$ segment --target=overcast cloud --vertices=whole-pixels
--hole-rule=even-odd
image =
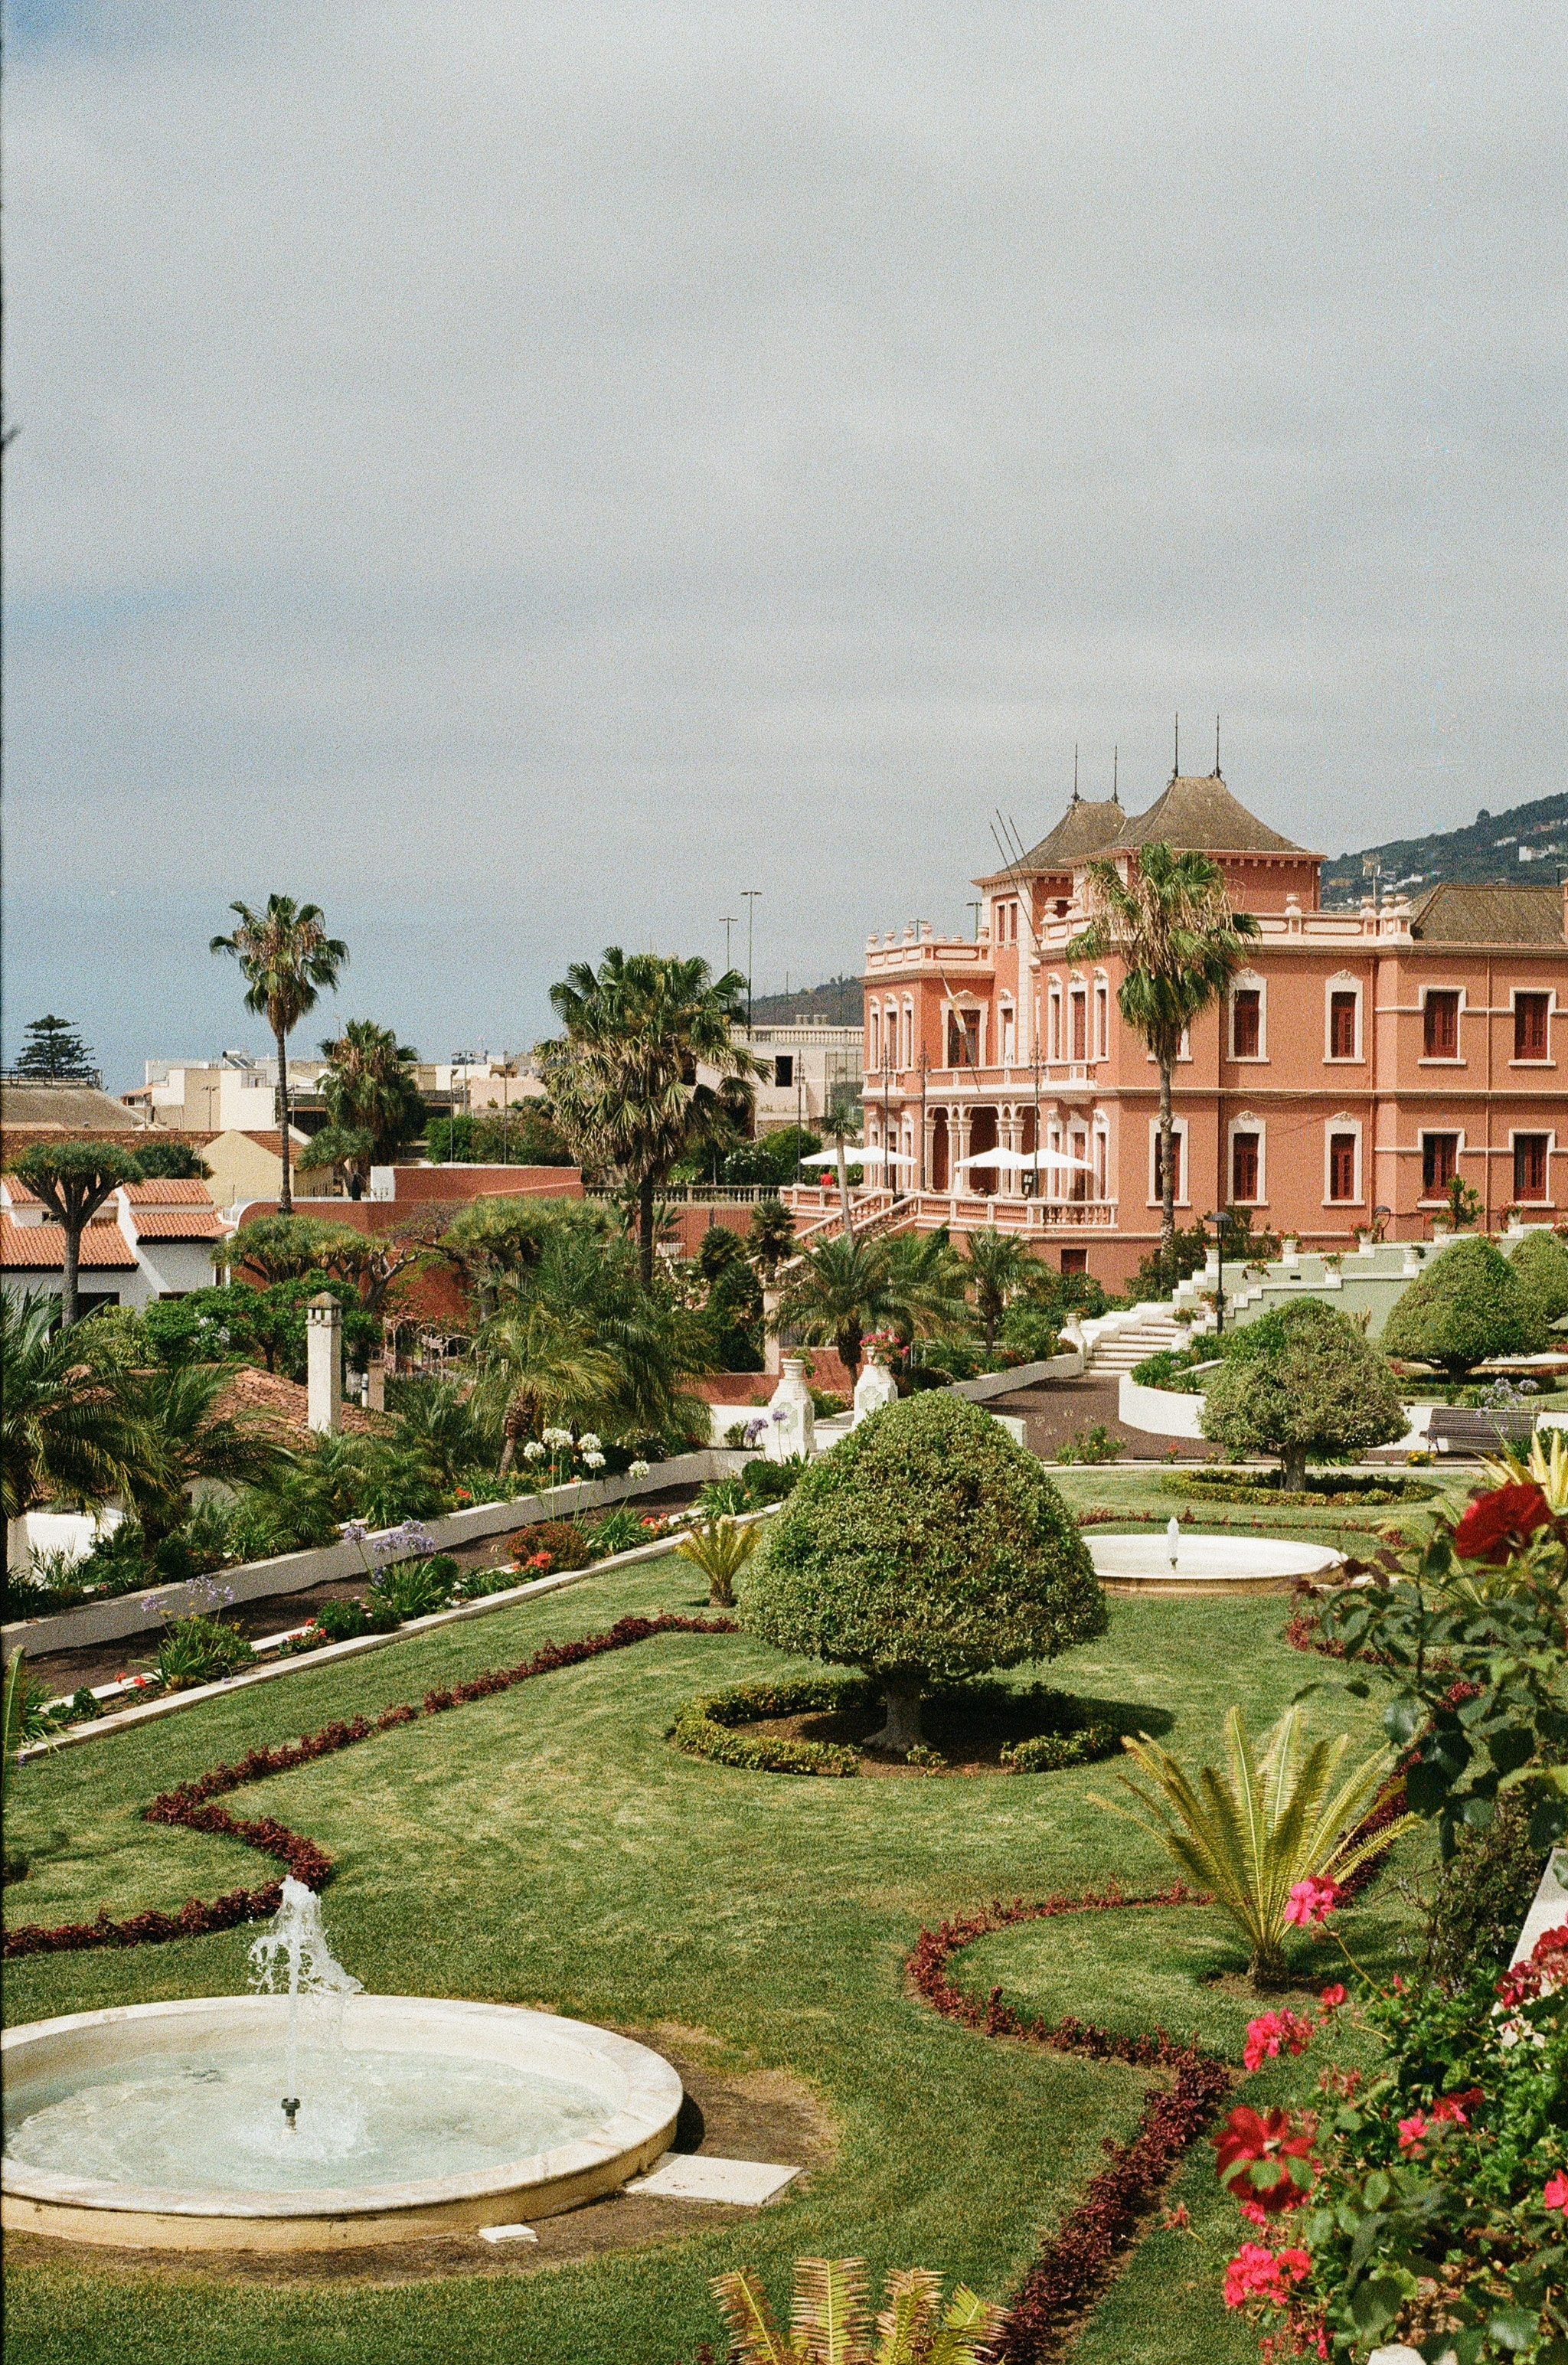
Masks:
[[[1058,817],[1080,742],[1084,788],[1147,805],[1169,773],[1174,709],[1192,768],[1208,768],[1216,708],[1231,787],[1271,823],[1329,853],[1562,789],[1564,17],[1527,5],[557,5],[29,2],[12,10],[8,73],[9,377],[7,1044],[46,1005],[79,1019],[121,1088],[144,1059],[262,1039],[206,944],[233,896],[315,898],[354,954],[339,1012],[394,1022],[430,1056],[542,1033],[550,979],[610,940],[722,954],[721,916],[757,886],[757,987],[855,968],[867,933],[920,914],[957,926],[998,803],[1031,840]]]

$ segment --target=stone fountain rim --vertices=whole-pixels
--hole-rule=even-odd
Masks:
[[[2,2186],[6,2196],[50,2207],[169,2219],[321,2220],[393,2215],[591,2179],[602,2190],[602,2170],[656,2144],[661,2149],[681,2105],[684,2090],[675,2068],[652,2048],[600,2026],[525,2006],[453,1998],[359,1993],[346,2000],[351,2016],[407,2025],[407,2006],[419,2005],[462,2027],[495,2034],[498,2023],[542,2037],[612,2066],[627,2090],[594,2136],[465,2175],[396,2183],[317,2188],[286,2193],[146,2187],[72,2178],[5,2157]],[[106,2008],[22,2024],[0,2033],[0,2052],[13,2067],[15,2057],[50,2040],[126,2023],[177,2023],[204,2013],[236,2022],[285,2010],[286,1998],[268,1995],[218,1995]]]
[[[1346,1555],[1335,1548],[1279,1537],[1211,1532],[1182,1527],[1180,1531],[1178,1562],[1172,1568],[1167,1554],[1167,1529],[1119,1531],[1098,1529],[1084,1536],[1097,1575],[1114,1583],[1158,1582],[1179,1585],[1236,1585],[1256,1580],[1321,1576],[1344,1564]],[[1160,1564],[1142,1570],[1101,1566],[1094,1554],[1101,1544],[1138,1544],[1149,1548],[1151,1560],[1158,1557]],[[1200,1571],[1182,1568],[1182,1561],[1200,1547],[1217,1547],[1216,1558],[1222,1564]],[[1242,1565],[1242,1555],[1249,1552],[1278,1555],[1295,1564],[1265,1568]],[[1238,1564],[1227,1569],[1222,1564],[1232,1558]]]

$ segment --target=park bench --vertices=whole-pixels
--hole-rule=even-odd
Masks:
[[[1439,1406],[1432,1410],[1427,1434],[1435,1452],[1494,1455],[1506,1446],[1529,1445],[1536,1418],[1533,1410],[1526,1407],[1489,1409]]]

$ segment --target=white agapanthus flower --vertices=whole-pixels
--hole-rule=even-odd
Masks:
[[[572,1442],[570,1431],[557,1428],[545,1428],[542,1433],[543,1444],[552,1449],[570,1448]]]
[[[523,1449],[524,1458],[532,1463],[543,1458],[546,1450],[544,1444],[537,1440],[528,1440]]]
[[[585,1466],[591,1470],[598,1470],[605,1467],[606,1456],[600,1452],[586,1452],[583,1456]]]
[[[629,1464],[628,1474],[633,1478],[643,1478],[650,1474],[650,1464],[644,1460],[634,1460]]]
[[[601,1447],[601,1440],[596,1433],[585,1432],[579,1440],[579,1447],[585,1458],[599,1452]]]

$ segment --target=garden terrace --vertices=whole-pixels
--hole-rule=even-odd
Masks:
[[[420,2263],[369,2259],[286,2286],[254,2264],[214,2290],[210,2270],[9,2242],[12,2353],[32,2365],[119,2365],[129,2340],[160,2365],[207,2365],[217,2347],[252,2365],[321,2365],[353,2355],[507,2365],[678,2365],[718,2332],[706,2279],[750,2264],[780,2293],[795,2254],[866,2255],[872,2269],[928,2263],[1004,2298],[1104,2165],[1102,2142],[1132,2138],[1159,2070],[982,2034],[939,2016],[907,1981],[920,1933],[1003,1897],[1164,1889],[1170,1867],[1152,1844],[1094,1804],[1106,1767],[986,1781],[789,1781],[683,1756],[666,1737],[682,1701],[755,1676],[807,1671],[740,1634],[667,1632],[389,1730],[230,1794],[237,1817],[273,1818],[332,1857],[326,1911],[335,1951],[372,1989],[531,2002],[647,2035],[722,2101],[714,2130],[728,2153],[801,2161],[811,2173],[758,2217],[606,2202],[530,2250],[446,2249]],[[638,1614],[706,1615],[706,1588],[676,1559],[593,1575],[566,1594],[442,1630],[25,1766],[16,1793],[16,1836],[33,1869],[6,1892],[12,1922],[120,1917],[252,1885],[276,1868],[232,1838],[142,1820],[149,1799],[248,1751],[441,1690]],[[1084,1914],[994,1933],[948,1969],[975,1992],[999,1983],[1036,2012],[1188,2032],[1233,2058],[1251,2004],[1230,1986],[1241,1952],[1203,1907]],[[1259,1730],[1301,1688],[1305,1663],[1282,1640],[1280,1602],[1115,1604],[1107,1637],[1015,1678],[1169,1717],[1168,1746],[1211,1758],[1233,1698]],[[1193,2232],[1148,2231],[1077,2339],[1077,2365],[1253,2365],[1255,2343],[1218,2296],[1236,2220],[1201,2147],[1177,2173]],[[12,2020],[242,1986],[245,1933],[236,1929],[142,1947],[38,1956],[9,1967]],[[1408,1907],[1385,1879],[1347,1918],[1350,1944],[1373,1969],[1392,1964]],[[1376,1708],[1325,1692],[1313,1722],[1371,1739]],[[1258,2101],[1307,2089],[1306,2064],[1286,2064],[1246,2088]],[[1098,1471],[1072,1474],[1075,1489],[1115,1482]],[[1338,1959],[1316,1948],[1315,1978]]]

